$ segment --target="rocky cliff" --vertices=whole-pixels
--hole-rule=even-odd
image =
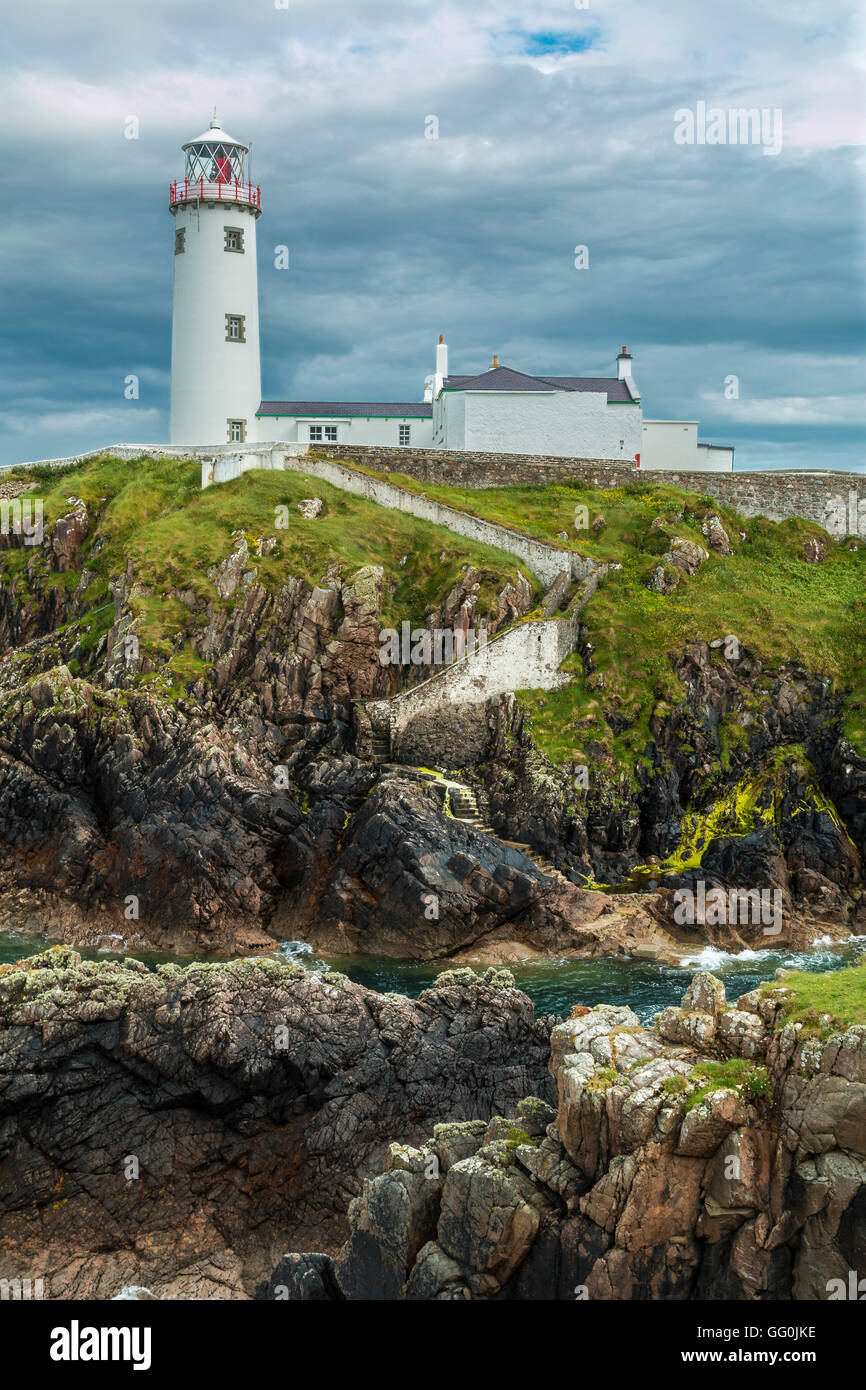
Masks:
[[[815,674],[797,656],[799,626],[786,618],[783,638],[758,633],[732,664],[709,637],[685,639],[663,606],[679,602],[685,632],[718,621],[718,602],[705,614],[708,566],[737,565],[742,588],[766,555],[788,566],[788,590],[812,621],[816,573],[828,598],[833,640],[852,651],[862,639],[862,604],[845,607],[862,556],[823,542],[803,558],[803,537],[753,523],[719,548],[720,520],[694,497],[670,520],[653,492],[614,502],[624,517],[585,533],[610,573],[583,615],[570,685],[547,696],[522,694],[436,712],[438,762],[476,790],[496,835],[462,824],[404,768],[383,768],[371,751],[364,711],[428,674],[415,666],[383,667],[378,658],[382,629],[404,618],[432,628],[497,630],[529,613],[541,595],[512,558],[320,485],[322,507],[306,508],[304,475],[255,475],[200,493],[192,466],[170,460],[96,460],[57,478],[4,482],[4,490],[45,493],[45,534],[0,536],[0,924],[85,945],[123,941],[197,952],[271,950],[275,939],[304,935],[322,950],[363,950],[416,958],[645,949],[672,924],[672,890],[697,885],[778,890],[784,911],[776,944],[808,945],[816,935],[842,936],[864,929],[863,858],[866,848],[866,761],[848,735],[861,707],[842,679]],[[644,660],[643,690],[627,697],[615,691],[612,671],[636,644],[634,592],[677,638]],[[737,948],[763,943],[762,924],[697,921],[689,939]],[[677,568],[673,594],[650,593],[640,576],[666,551],[703,556],[694,576]],[[643,899],[609,902],[591,889],[598,884],[644,890]],[[545,516],[582,493],[555,489],[544,501]],[[508,505],[529,515],[539,500],[506,492]],[[526,855],[527,845],[561,871],[563,884]],[[711,552],[680,535],[704,526]],[[619,538],[608,558],[600,548],[615,529]],[[760,656],[758,638],[782,652]]]
[[[260,958],[223,965],[162,966],[154,974],[135,961],[93,963],[60,946],[0,970],[0,1279],[43,1278],[47,1297],[110,1298],[126,1285],[144,1285],[160,1297],[246,1298],[286,1248],[336,1249],[345,1231],[345,1208],[379,1164],[390,1137],[414,1144],[438,1121],[471,1122],[513,1109],[528,1093],[554,1097],[547,1067],[552,1019],[536,1019],[530,1001],[514,988],[507,972],[445,974],[417,1000],[372,993],[336,973],[313,974],[289,963]]]
[[[258,1291],[259,1298],[315,1300],[339,1299],[824,1300],[866,1275],[866,1024],[797,1008],[793,974],[727,1003],[720,980],[698,973],[681,1002],[644,1028],[629,1007],[578,1008],[552,1031],[550,1069],[557,1091],[556,1109],[539,1096],[522,1100],[506,1117],[437,1125],[423,1146],[392,1143],[381,1175],[368,1180],[349,1210],[350,1234],[339,1255],[287,1254]],[[842,973],[859,999],[852,1012],[863,1019],[862,966]]]

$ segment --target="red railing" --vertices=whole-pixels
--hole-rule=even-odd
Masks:
[[[219,180],[213,181],[201,179],[197,180],[176,180],[170,184],[170,205],[197,199],[215,199],[219,201],[242,202],[261,209],[261,187],[240,183],[236,180],[230,181]]]

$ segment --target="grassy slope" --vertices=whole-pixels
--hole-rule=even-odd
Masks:
[[[69,509],[68,497],[81,496],[91,517],[91,529],[82,549],[83,563],[94,575],[85,596],[91,610],[109,602],[108,582],[132,561],[136,582],[150,591],[132,602],[143,619],[138,633],[145,648],[170,661],[178,677],[193,678],[202,666],[189,650],[173,657],[170,639],[179,630],[190,630],[194,620],[188,607],[165,595],[172,589],[190,590],[204,602],[219,603],[206,571],[233,552],[236,533],[243,531],[252,549],[257,537],[276,537],[279,543],[273,555],[249,560],[260,583],[273,592],[295,575],[312,585],[322,582],[330,565],[339,565],[346,580],[366,565],[382,565],[386,582],[384,627],[406,620],[419,625],[458,580],[467,563],[481,571],[479,614],[495,613],[497,593],[515,578],[520,561],[500,551],[465,540],[439,527],[347,494],[304,474],[254,471],[235,481],[201,491],[199,464],[154,458],[132,464],[105,457],[64,473],[42,471],[35,495],[43,497],[46,529]],[[18,549],[0,556],[0,579],[27,593],[26,569],[34,550]],[[316,520],[303,520],[297,510],[297,502],[312,495],[323,499],[324,510]],[[114,619],[111,608],[94,618],[88,640],[93,645]],[[46,569],[45,582],[73,590],[79,581],[78,572],[51,576]],[[276,527],[276,507],[288,507],[288,528]],[[104,543],[94,554],[96,537]]]
[[[743,520],[724,506],[662,483],[605,490],[571,485],[473,490],[437,487],[392,474],[394,481],[473,513],[623,567],[600,586],[583,615],[605,689],[589,688],[576,655],[566,663],[576,680],[560,692],[522,692],[537,741],[555,762],[587,760],[587,744],[600,742],[623,769],[631,768],[648,741],[650,719],[684,698],[670,659],[692,639],[712,640],[732,634],[771,667],[794,657],[847,693],[847,732],[857,747],[866,748],[866,552],[833,546],[825,562],[811,566],[802,559],[803,541],[821,529],[804,521]],[[95,574],[85,596],[91,609],[108,601],[108,581],[132,560],[137,581],[151,591],[135,601],[143,617],[140,638],[185,678],[198,673],[191,651],[173,655],[169,638],[194,622],[188,608],[164,595],[171,588],[191,590],[203,600],[216,601],[206,570],[232,552],[234,532],[279,538],[277,554],[250,561],[261,582],[273,590],[294,574],[315,585],[335,563],[349,579],[363,564],[383,565],[388,586],[383,624],[420,623],[471,562],[483,572],[480,613],[492,610],[496,595],[518,568],[513,557],[454,536],[448,531],[347,494],[307,475],[258,471],[201,492],[197,463],[153,459],[134,464],[102,458],[63,474],[45,469],[40,479],[47,525],[68,509],[67,497],[80,494],[96,520],[84,548],[84,564]],[[731,558],[713,555],[667,598],[647,590],[644,582],[675,534],[703,543],[701,519],[719,513],[735,548]],[[0,565],[3,579],[26,591],[25,567],[34,552],[26,549],[4,553]],[[316,521],[301,520],[296,502],[309,495],[322,497],[326,509]],[[745,734],[735,719],[721,728],[722,763]],[[605,522],[601,531],[573,529],[578,505]],[[95,642],[113,617],[110,609],[94,617],[88,640]],[[614,737],[602,710],[619,714],[630,726]],[[48,583],[74,589],[78,574],[50,575]],[[275,527],[275,507],[288,506],[289,529]],[[98,554],[91,552],[96,535],[105,540]],[[666,519],[661,532],[650,528],[657,517]]]
[[[828,1037],[833,1031],[866,1021],[866,957],[860,962],[842,970],[823,973],[799,972],[786,973],[781,979],[766,982],[760,986],[762,992],[776,991],[781,988],[787,992],[783,1007],[783,1021],[803,1024],[802,1036]]]
[[[669,659],[693,639],[715,640],[732,634],[771,668],[783,660],[798,659],[848,693],[846,730],[855,746],[866,750],[866,551],[833,546],[825,562],[812,566],[802,559],[803,542],[812,535],[827,537],[818,525],[796,518],[777,525],[762,518],[746,520],[718,502],[659,482],[608,490],[568,485],[469,490],[434,486],[398,475],[388,475],[394,482],[462,509],[596,558],[621,564],[590,600],[584,618],[605,684],[602,694],[588,689],[582,680],[557,693],[524,692],[520,699],[531,713],[535,737],[554,762],[584,760],[587,741],[603,741],[623,764],[640,755],[649,737],[649,718],[684,697]],[[666,597],[647,590],[644,582],[675,534],[708,547],[699,525],[710,514],[720,515],[734,548],[732,557],[711,556],[693,577],[682,578],[677,591]],[[625,717],[632,727],[615,740],[602,717],[602,704]],[[575,507],[586,505],[590,519],[603,518],[603,529],[574,531]],[[661,533],[649,529],[659,515],[670,521]],[[738,728],[722,729],[722,741],[739,739]],[[576,656],[565,665],[577,674],[581,668]],[[561,531],[568,532],[568,542],[557,539]]]

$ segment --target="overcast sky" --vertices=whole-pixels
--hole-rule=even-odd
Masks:
[[[460,0],[118,0],[2,0],[5,143],[0,463],[63,455],[114,442],[167,441],[173,236],[167,184],[184,171],[180,145],[206,128],[215,104],[225,130],[253,145],[253,178],[261,184],[264,213],[258,224],[265,398],[419,400],[440,331],[446,333],[452,372],[483,371],[493,356],[527,373],[607,375],[622,344],[629,345],[646,417],[700,419],[703,440],[737,445],[737,466],[864,467],[864,45],[857,4],[834,0],[588,0]],[[759,145],[677,143],[675,113],[699,104],[782,112],[782,149],[770,154]],[[290,270],[274,268],[274,246],[290,247]],[[124,379],[140,377],[140,400],[124,400]],[[575,269],[575,247],[588,247],[589,267]],[[124,138],[130,115],[140,123],[138,140]],[[729,377],[738,377],[739,398],[725,399]]]

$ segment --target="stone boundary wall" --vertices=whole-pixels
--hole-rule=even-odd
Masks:
[[[348,461],[383,472],[400,472],[424,482],[475,489],[505,486],[565,484],[571,481],[607,488],[637,483],[648,486],[664,483],[713,497],[749,517],[763,515],[774,522],[799,517],[816,522],[837,538],[855,534],[866,539],[866,475],[839,470],[764,470],[733,472],[639,470],[632,464],[593,459],[567,459],[466,451],[416,450],[411,448],[339,445],[339,454]]]
[[[519,558],[548,589],[565,570],[576,581],[586,580],[597,568],[597,563],[574,552],[554,547],[504,526],[486,521],[383,480],[374,478],[343,464],[317,456],[285,457],[285,468],[318,477],[336,487],[371,500],[384,507],[401,511],[443,527],[466,538],[506,552]]]
[[[634,462],[509,454],[477,451],[449,451],[408,447],[347,445],[340,444],[327,455],[319,446],[312,446],[310,451],[318,457],[333,457],[336,452],[340,458],[380,472],[398,472],[425,482],[447,486],[474,488],[565,483],[572,478],[602,487],[614,487],[641,478]]]
[[[764,516],[773,521],[799,517],[816,522],[836,537],[855,536],[866,538],[866,475],[841,471],[794,472],[769,470],[728,474],[706,474],[699,472],[673,472],[652,476],[687,490],[711,496],[747,517]]]

